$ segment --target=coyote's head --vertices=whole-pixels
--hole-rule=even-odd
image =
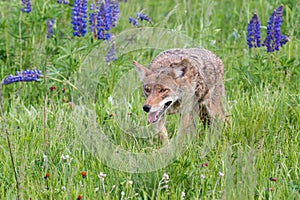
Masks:
[[[150,69],[145,67],[134,60],[135,68],[138,73],[143,84],[143,93],[146,99],[146,100],[143,106],[143,110],[148,113],[148,123],[154,123],[160,120],[161,117],[174,103],[182,98],[184,87],[189,85],[186,80],[189,69],[190,64],[187,60],[183,60],[179,63],[174,63],[169,66],[154,67]]]

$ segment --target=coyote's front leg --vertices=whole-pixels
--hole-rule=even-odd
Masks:
[[[153,124],[154,130],[158,135],[158,137],[163,144],[165,144],[169,142],[169,140],[167,130],[165,127],[165,116],[166,115],[162,116],[160,120],[157,122]]]

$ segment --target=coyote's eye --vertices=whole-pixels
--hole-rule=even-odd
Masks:
[[[144,89],[146,93],[150,93],[151,91],[150,87],[146,86],[145,88],[144,86]]]
[[[160,90],[159,88],[159,93],[163,93],[167,91],[167,89],[165,88],[161,88]]]

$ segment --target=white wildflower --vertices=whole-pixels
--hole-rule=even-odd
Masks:
[[[105,178],[106,176],[107,175],[102,172],[101,171],[98,175],[99,178]]]
[[[169,176],[166,172],[165,174],[164,172],[163,177],[162,179],[166,181],[167,183],[169,180]]]
[[[109,96],[108,98],[108,102],[112,105],[114,105],[114,101],[112,96]]]
[[[61,157],[62,160],[69,160],[71,158],[69,157],[71,156],[62,154]]]
[[[223,177],[225,174],[221,172],[218,173],[219,177]]]
[[[183,200],[184,199],[186,194],[185,193],[183,190],[181,194],[181,199]]]
[[[67,161],[68,163],[68,165],[70,165],[72,160],[73,159],[69,157],[71,156],[62,154],[61,157],[61,158],[63,161]]]
[[[107,175],[102,172],[101,171],[98,175],[98,177],[99,177],[101,182],[104,182],[104,179],[106,176]]]
[[[48,159],[47,155],[43,154],[43,158],[45,163],[49,162],[48,161]]]
[[[48,166],[48,159],[47,155],[43,154],[43,165],[47,170]]]

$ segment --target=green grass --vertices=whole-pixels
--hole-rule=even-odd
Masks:
[[[1,115],[0,160],[0,199],[16,199],[18,195],[14,170],[15,166],[21,199],[75,199],[80,195],[85,199],[181,199],[183,191],[186,199],[300,199],[300,81],[300,64],[299,60],[300,44],[300,0],[283,1],[211,1],[207,0],[169,1],[138,1],[120,2],[120,19],[116,28],[112,31],[116,38],[117,60],[108,64],[104,60],[108,45],[104,42],[93,40],[89,33],[83,38],[73,38],[70,21],[72,7],[68,5],[61,5],[53,1],[32,1],[33,11],[29,14],[19,12],[20,1],[0,1],[0,79],[18,70],[29,68],[46,69],[46,78],[37,83],[18,83],[0,86]],[[132,70],[134,59],[146,65],[162,50],[175,45],[179,48],[185,46],[203,47],[212,51],[223,60],[225,68],[226,104],[230,124],[221,129],[207,130],[197,122],[197,134],[187,150],[176,159],[153,160],[164,168],[142,173],[129,173],[123,170],[126,166],[134,168],[123,150],[134,153],[146,153],[156,152],[160,146],[155,136],[145,139],[138,137],[141,132],[137,127],[144,127],[143,132],[145,136],[151,128],[147,126],[145,113],[140,109],[143,102],[139,81]],[[281,28],[282,33],[289,36],[290,41],[277,52],[267,53],[265,48],[249,50],[246,43],[248,21],[254,12],[258,13],[262,28],[262,40],[265,36],[268,17],[281,2],[284,6],[283,21]],[[139,32],[128,23],[128,17],[142,10],[153,19],[153,24],[139,22],[142,28],[150,27],[141,35],[139,40],[129,43],[125,36]],[[178,116],[169,116],[168,127],[170,134],[176,137],[176,132],[180,129]],[[56,21],[54,28],[55,37],[47,40],[45,19],[53,17]],[[118,170],[118,166],[110,167],[111,163],[117,160],[119,155],[123,156],[122,170]],[[98,176],[100,172],[107,174],[102,183]],[[164,173],[169,174],[169,181],[162,180]],[[88,172],[86,178],[82,178],[80,171]],[[101,130],[106,137],[98,135],[97,129]],[[84,107],[94,109],[94,113],[88,112]],[[53,91],[48,90],[53,84],[57,89]],[[63,159],[62,155],[68,155],[70,159]],[[111,104],[109,100],[110,95],[115,103]],[[208,161],[207,168],[201,165]],[[164,167],[164,161],[171,164]],[[46,173],[50,174],[49,178],[44,178]],[[270,177],[277,179],[271,182]],[[109,145],[111,141],[116,147]]]

